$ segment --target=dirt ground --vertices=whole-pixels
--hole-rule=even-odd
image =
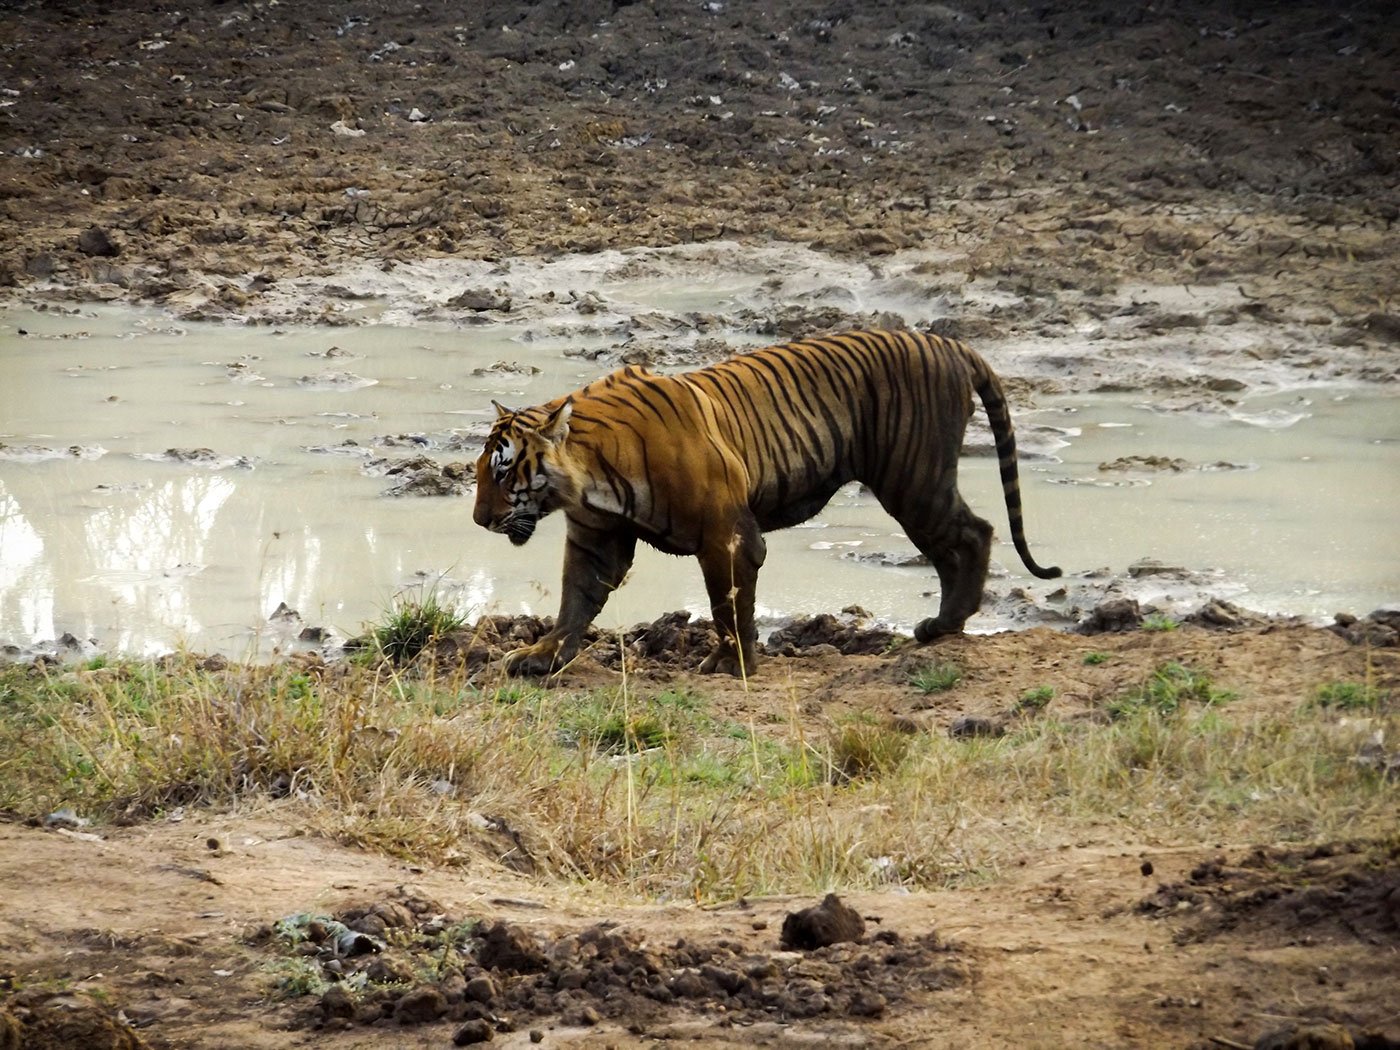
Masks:
[[[1227,289],[1239,300],[1228,312],[1152,318],[1156,334],[1246,321],[1274,326],[1306,371],[1388,384],[1398,378],[1400,23],[1387,2],[1124,5],[1092,0],[1053,5],[741,2],[392,4],[382,0],[159,3],[0,1],[0,292],[8,303],[121,300],[159,304],[185,317],[260,319],[286,284],[370,258],[392,266],[435,256],[494,259],[697,241],[782,239],[875,261],[906,247],[947,250],[957,273],[929,273],[931,283],[991,280],[1010,302],[967,320],[955,335],[1009,337],[1096,323],[1132,282]],[[631,1046],[666,1037],[693,1045],[1234,1047],[1313,1018],[1400,1037],[1400,869],[1393,843],[1225,843],[1208,850],[1132,840],[1121,828],[1025,860],[986,884],[934,893],[849,895],[867,927],[861,942],[793,954],[779,948],[784,915],[815,900],[757,900],[717,907],[645,904],[584,887],[539,884],[485,862],[465,871],[425,869],[299,834],[294,812],[271,802],[248,812],[185,814],[182,821],[83,832],[0,822],[0,990],[0,1046],[443,1046],[484,1018],[501,1045]],[[981,686],[955,705],[914,710],[888,687],[901,657],[822,650],[772,658],[752,689],[723,694],[734,713],[787,707],[795,694],[814,719],[861,708],[940,732],[962,715],[996,718],[1028,688],[1051,683],[1061,704],[1087,704],[1136,671],[1170,659],[1193,664],[1260,705],[1366,674],[1397,687],[1394,638],[1378,628],[1360,644],[1320,628],[1243,622],[1227,633],[1202,627],[1084,637],[1042,629],[946,642]],[[501,963],[487,992],[446,989],[377,1020],[265,997],[266,925],[304,909],[348,915],[372,905],[423,937],[440,917],[485,919],[541,938],[546,964]],[[1109,647],[1120,660],[1089,669],[1083,651]],[[657,665],[642,673],[684,682],[687,669]],[[601,663],[578,670],[583,683],[615,673]]]
[[[860,892],[841,895],[864,919],[859,941],[806,950],[786,945],[788,915],[817,901],[783,896],[712,904],[642,902],[614,889],[551,882],[516,873],[499,857],[475,853],[451,868],[415,865],[304,833],[296,801],[251,801],[237,812],[182,811],[134,826],[79,829],[0,821],[0,940],[8,1011],[26,1026],[23,1047],[446,1046],[490,1033],[503,1046],[622,1047],[671,1040],[698,1046],[1248,1047],[1280,1030],[1300,1039],[1329,1023],[1353,1042],[1275,1042],[1268,1046],[1399,1046],[1394,989],[1400,986],[1400,849],[1395,840],[1214,843],[1191,847],[1130,832],[1114,821],[1054,847],[1028,848],[995,874],[938,892]],[[930,653],[909,643],[884,653],[881,634],[821,627],[790,636],[748,684],[696,675],[686,638],[654,626],[664,654],[640,658],[630,672],[635,690],[693,687],[712,698],[715,715],[750,725],[796,707],[814,729],[859,710],[912,732],[986,732],[1015,723],[1015,698],[1050,681],[1056,717],[1082,717],[1166,661],[1181,661],[1237,693],[1230,709],[1240,718],[1307,694],[1321,682],[1369,680],[1393,694],[1400,690],[1400,651],[1379,621],[1364,621],[1343,632],[1281,622],[1220,627],[1216,622],[1079,637],[1042,628],[941,642],[936,655],[966,668],[966,680],[953,693],[917,698],[907,685],[908,669]],[[401,985],[355,1005],[339,990],[287,998],[272,993],[276,968],[303,954]],[[489,930],[463,975],[434,978],[446,930],[470,920]],[[301,912],[332,916],[350,929],[312,927],[303,953],[272,925]],[[567,674],[568,688],[612,683],[617,673],[588,655]],[[1396,760],[1359,734],[1356,761]],[[361,933],[393,948],[357,961]],[[447,642],[437,658],[461,661],[464,646]],[[1105,664],[1085,664],[1088,652],[1110,654]]]

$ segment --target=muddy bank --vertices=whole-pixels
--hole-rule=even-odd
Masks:
[[[735,238],[775,238],[870,259],[917,246],[950,254],[930,282],[987,278],[1014,298],[996,327],[1014,332],[1053,312],[1066,290],[1095,294],[1129,281],[1243,287],[1256,309],[1345,324],[1345,339],[1392,344],[1400,327],[1376,290],[1397,285],[1394,68],[1398,28],[1385,3],[1270,5],[1243,19],[1204,2],[1157,10],[1088,3],[1042,12],[989,5],[787,4],[762,11],[665,1],[651,4],[546,6],[500,2],[466,12],[449,5],[335,4],[154,6],[121,3],[16,3],[0,28],[0,217],[10,229],[0,250],[0,281],[22,297],[136,298],[216,317],[245,318],[297,277],[335,272],[358,260],[489,259]],[[496,308],[500,301],[474,293],[460,309]]]

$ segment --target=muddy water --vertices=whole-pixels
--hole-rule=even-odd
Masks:
[[[470,461],[491,416],[490,399],[529,404],[577,386],[609,367],[578,354],[616,344],[607,324],[541,325],[537,317],[471,326],[439,320],[343,327],[232,327],[178,323],[156,311],[88,307],[71,313],[18,311],[0,318],[0,643],[27,646],[70,633],[106,649],[150,654],[181,645],[245,656],[291,645],[303,626],[326,627],[342,639],[380,615],[397,594],[431,588],[469,612],[555,612],[564,523],[548,519],[528,547],[517,548],[471,524],[470,497],[388,498],[382,464],[423,452],[440,461]],[[1374,388],[1330,386],[1170,408],[1144,395],[1063,395],[1018,413],[1030,544],[1041,561],[1065,567],[1067,587],[1028,578],[1008,544],[998,545],[988,607],[973,628],[1068,620],[1105,593],[1124,592],[1185,607],[1212,593],[1255,609],[1322,617],[1340,609],[1362,612],[1400,599],[1400,561],[1394,555],[1400,500],[1400,412]],[[929,568],[903,564],[913,549],[871,499],[852,487],[810,524],[773,536],[759,592],[761,614],[769,618],[857,605],[904,629],[935,607],[936,580]],[[677,608],[706,611],[696,564],[646,551],[599,621],[626,625]],[[965,458],[962,485],[971,504],[1006,533],[993,460]],[[643,281],[626,293],[661,312],[713,308],[730,290],[704,293]],[[1145,557],[1184,571],[1127,574]],[[1173,458],[1173,465],[1134,459],[1111,471],[1099,464],[1134,456]],[[376,304],[352,298],[353,309],[383,316]],[[534,374],[492,367],[499,361],[540,370]],[[270,619],[283,603],[299,616]]]

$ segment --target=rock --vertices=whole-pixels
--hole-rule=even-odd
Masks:
[[[1255,1050],[1354,1050],[1356,1044],[1349,1031],[1340,1025],[1329,1023],[1306,1023],[1301,1025],[1275,1030],[1260,1037],[1254,1044]]]
[[[100,227],[93,226],[83,231],[78,240],[78,249],[83,253],[89,256],[100,257],[114,257],[120,255],[120,248],[112,242],[106,230]]]
[[[1004,726],[994,719],[979,716],[965,715],[955,719],[948,727],[948,735],[953,738],[967,738],[976,737],[991,738],[1003,736],[1005,732]]]
[[[492,1041],[494,1037],[494,1030],[488,1022],[482,1019],[474,1019],[464,1023],[453,1033],[453,1046],[463,1046]]]
[[[1400,646],[1400,610],[1378,609],[1369,614],[1364,620],[1347,613],[1338,613],[1328,629],[1355,645],[1366,645],[1376,648],[1392,648]]]
[[[488,1004],[498,997],[499,991],[496,983],[490,975],[479,975],[466,982],[464,993],[466,999],[479,1003]]]
[[[858,941],[864,936],[865,926],[863,918],[834,894],[828,894],[820,904],[785,916],[779,943],[785,950],[809,950],[837,943]]]
[[[1219,629],[1228,629],[1262,625],[1268,621],[1267,617],[1244,610],[1223,599],[1210,599],[1197,610],[1185,617],[1185,622],[1206,628]]]
[[[428,986],[420,986],[400,997],[394,1007],[393,1016],[401,1024],[408,1025],[432,1022],[443,1016],[448,1010],[446,999],[436,987]]]
[[[1130,577],[1135,579],[1147,576],[1156,576],[1161,575],[1179,577],[1184,577],[1188,575],[1187,570],[1181,566],[1171,566],[1152,558],[1144,558],[1128,566],[1128,573]]]
[[[507,312],[511,309],[512,299],[502,291],[487,289],[467,289],[447,301],[446,306],[476,312],[496,311]]]
[[[334,984],[322,996],[320,1002],[320,1008],[323,1020],[329,1020],[340,1018],[353,1018],[356,1011],[356,1005],[348,990],[342,984]]]

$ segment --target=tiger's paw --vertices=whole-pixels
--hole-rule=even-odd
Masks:
[[[914,636],[919,643],[927,643],[941,637],[949,635],[963,633],[963,622],[953,623],[944,620],[941,616],[936,618],[926,618],[915,625]]]
[[[567,662],[562,657],[561,649],[553,643],[538,643],[534,645],[508,652],[503,659],[503,667],[508,675],[516,677],[532,677],[547,676]]]
[[[702,674],[720,673],[742,678],[753,674],[756,668],[757,660],[756,654],[749,655],[741,661],[737,654],[726,648],[717,648],[701,664],[699,670]]]

